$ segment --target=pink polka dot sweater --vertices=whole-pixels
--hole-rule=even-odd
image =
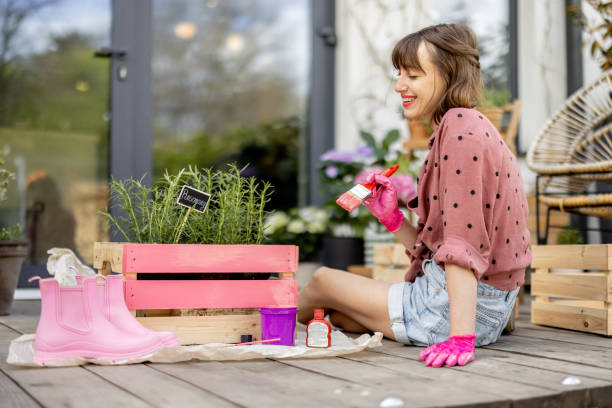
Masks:
[[[484,115],[474,109],[455,108],[449,110],[442,119],[440,124],[429,140],[429,152],[417,180],[417,196],[407,204],[419,217],[415,246],[406,250],[412,261],[406,280],[412,282],[422,274],[422,261],[430,257],[433,251],[435,262],[442,267],[447,263],[452,263],[473,271],[477,279],[503,290],[514,290],[524,282],[525,269],[531,262],[531,253],[529,249],[530,234],[526,224],[528,208],[517,160],[505,144],[497,130]]]

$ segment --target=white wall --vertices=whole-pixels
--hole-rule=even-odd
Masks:
[[[583,47],[583,84],[586,85],[596,80],[602,73],[599,63],[592,58],[590,52],[590,47]],[[587,18],[588,26],[592,27],[603,22],[601,18],[592,7],[588,5],[586,1],[582,1],[582,9]],[[583,43],[589,42],[589,36],[583,32]]]
[[[335,147],[341,150],[350,150],[362,144],[358,130],[370,131],[379,141],[389,129],[398,128],[404,140],[408,137],[407,125],[399,111],[401,101],[394,91],[394,81],[392,76],[391,52],[396,42],[404,36],[432,23],[433,15],[429,5],[429,0],[390,0],[378,2],[370,0],[336,0],[336,28],[338,39],[336,55]]]
[[[520,143],[522,150],[527,151],[529,147],[549,117],[561,107],[567,96],[566,75],[565,2],[561,0],[518,0],[518,24],[519,94],[522,104],[520,128]],[[521,169],[527,193],[532,194],[535,190],[535,176],[524,164]]]

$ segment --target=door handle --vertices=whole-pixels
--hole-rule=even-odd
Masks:
[[[94,52],[94,57],[103,58],[115,58],[115,57],[120,59],[124,57],[128,53],[125,50],[113,49],[106,47],[102,47]]]

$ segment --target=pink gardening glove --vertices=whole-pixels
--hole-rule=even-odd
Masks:
[[[402,225],[404,217],[402,213],[398,210],[397,192],[393,186],[389,178],[372,172],[366,179],[366,183],[375,182],[379,184],[373,191],[371,196],[367,199],[363,203],[378,220],[382,224],[391,232],[396,232]]]
[[[418,360],[425,361],[426,366],[437,367],[441,367],[445,362],[448,367],[457,365],[462,366],[474,360],[475,350],[475,342],[476,334],[466,335],[453,336],[444,342],[438,343],[428,347],[421,352]]]

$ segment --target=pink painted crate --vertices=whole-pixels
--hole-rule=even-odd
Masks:
[[[298,267],[298,247],[289,245],[219,245],[96,243],[94,247],[94,266],[104,274],[115,272],[123,273],[125,280],[125,296],[128,309],[138,313],[137,317],[142,324],[154,330],[175,332],[182,344],[203,344],[213,342],[239,342],[241,334],[251,334],[254,339],[261,339],[260,314],[228,314],[226,309],[272,307],[297,307],[297,282],[292,278]],[[137,275],[143,273],[279,273],[280,279],[260,280],[138,280]],[[225,309],[220,315],[208,316],[153,316],[146,311],[173,310],[179,309]]]

